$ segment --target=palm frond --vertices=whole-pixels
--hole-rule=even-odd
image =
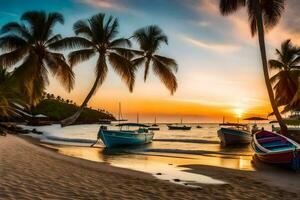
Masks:
[[[175,60],[171,58],[166,57],[158,55],[154,55],[155,58],[165,65],[171,67],[176,73],[178,70],[178,66]]]
[[[73,89],[74,83],[74,74],[72,70],[65,60],[63,54],[55,53],[48,53],[46,59],[44,60],[47,60],[48,68],[52,70],[53,75],[57,78],[65,89],[69,92]]]
[[[85,37],[90,40],[92,39],[93,35],[93,34],[87,21],[85,20],[81,20],[77,21],[73,26],[73,29],[76,35],[80,35]]]
[[[153,64],[153,69],[154,73],[158,76],[168,89],[171,93],[172,94],[176,91],[177,87],[177,81],[175,76],[170,68],[162,63],[158,60],[156,59],[154,59],[152,60]]]
[[[246,0],[220,0],[219,9],[222,15],[228,15],[236,11],[241,7],[245,6],[246,2]]]
[[[129,39],[123,38],[120,38],[116,39],[110,42],[109,46],[112,48],[117,47],[115,48],[122,47],[131,47],[131,43]]]
[[[261,3],[263,18],[264,25],[267,31],[268,30],[272,29],[275,25],[277,25],[281,17],[285,7],[284,2],[284,0],[261,0]]]
[[[57,34],[53,36],[46,41],[45,44],[47,46],[52,43],[56,42],[62,39],[62,36],[59,34]]]
[[[271,59],[270,61],[269,59],[269,65],[270,69],[282,69],[284,66],[284,64],[277,60],[275,60]]]
[[[120,55],[121,55],[127,59],[130,60],[134,57],[135,53],[134,55],[134,50],[129,49],[125,48],[112,48],[110,49],[116,52]]]
[[[22,48],[26,46],[27,46],[27,42],[22,38],[16,35],[12,34],[11,35],[7,35],[0,38],[0,49],[2,49],[4,51],[10,51],[14,50],[18,48]]]
[[[146,59],[145,57],[140,57],[136,58],[131,61],[134,66],[138,67],[143,65]]]
[[[19,48],[10,52],[0,55],[0,66],[4,67],[5,68],[9,68],[16,64],[17,63],[25,57],[28,52],[28,48]]]
[[[25,25],[17,23],[18,22],[12,22],[5,24],[1,29],[1,33],[8,33],[15,34],[23,39],[31,40],[30,39],[32,38],[30,33],[28,29],[27,29]]]
[[[103,83],[106,77],[108,72],[108,68],[106,63],[106,59],[105,56],[100,55],[98,58],[96,68],[96,76],[97,76],[96,80],[99,79],[97,86],[97,88]],[[96,90],[95,91],[96,93]]]
[[[70,49],[83,48],[88,48],[93,46],[93,43],[90,41],[86,39],[81,37],[76,37],[77,36],[73,37],[67,37],[60,40],[52,43],[48,45],[49,49],[58,50]]]
[[[111,52],[108,56],[110,63],[114,70],[119,74],[121,78],[127,85],[130,91],[131,92],[132,92],[134,85],[135,79],[135,75],[136,67],[132,65],[131,61],[122,56],[115,53]]]
[[[74,51],[69,54],[68,57],[69,62],[71,67],[72,67],[81,62],[83,62],[89,59],[95,55],[96,53],[95,49],[82,49],[80,50]]]

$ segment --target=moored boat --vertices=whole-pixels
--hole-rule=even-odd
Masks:
[[[156,126],[151,126],[153,127],[149,127],[148,130],[157,131],[161,130],[160,129],[160,128]]]
[[[273,132],[265,131],[259,131],[253,135],[253,139],[251,145],[258,159],[265,163],[277,165],[291,168],[295,170],[299,170],[300,149],[300,145],[294,141],[282,135]]]
[[[218,131],[218,136],[220,140],[223,145],[231,145],[248,144],[251,142],[252,138],[251,134],[250,133],[247,129],[247,125],[234,123],[225,123],[219,125],[222,126],[229,126],[227,127],[221,127]]]
[[[191,126],[181,125],[175,125],[169,124],[167,125],[170,131],[171,130],[191,130]]]
[[[105,146],[111,148],[111,147],[124,146],[140,145],[145,144],[152,142],[154,135],[154,133],[148,130],[148,126],[144,125],[145,124],[131,123],[123,123],[125,124],[120,124],[116,126],[120,126],[120,130],[109,130],[102,128],[100,130],[100,137],[103,142]],[[129,127],[138,127],[138,129],[136,130],[122,130],[122,126],[123,128],[124,126]]]

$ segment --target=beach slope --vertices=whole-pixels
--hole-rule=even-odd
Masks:
[[[251,199],[255,198],[272,199],[279,197],[282,199],[293,199],[297,198],[295,194],[270,187],[266,187],[264,191],[258,189],[259,193],[250,193],[246,195],[241,194],[237,184],[233,186],[229,184],[216,186],[214,185],[203,185],[201,189],[191,188],[174,184],[164,181],[156,179],[150,175],[145,173],[114,167],[104,163],[98,163],[65,156],[36,145],[16,136],[9,135],[6,137],[0,137],[0,199],[201,199]],[[259,183],[253,181],[248,183],[254,191],[253,187],[260,187]]]

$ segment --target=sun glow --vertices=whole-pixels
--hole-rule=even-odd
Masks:
[[[236,108],[235,110],[234,108],[234,112],[237,118],[241,118],[244,112],[244,110],[240,108]]]

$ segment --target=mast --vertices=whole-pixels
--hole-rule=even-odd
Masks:
[[[139,114],[137,112],[137,123],[139,123]]]

